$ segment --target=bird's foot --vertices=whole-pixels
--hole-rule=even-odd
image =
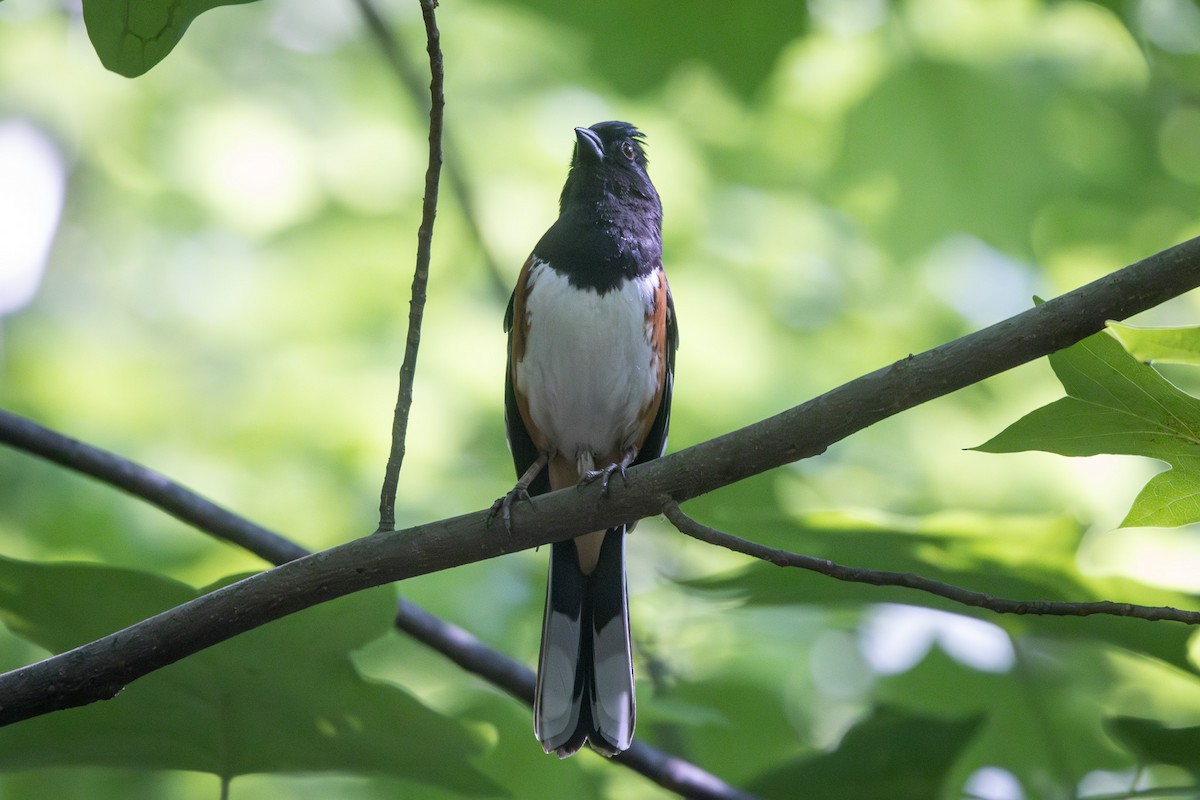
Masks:
[[[610,484],[611,478],[614,473],[619,473],[624,485],[628,487],[628,480],[626,472],[626,464],[622,463],[615,463],[596,470],[591,470],[583,474],[579,485],[586,485],[592,483],[597,480],[602,480],[602,497],[608,497],[610,490]]]
[[[538,475],[548,462],[548,457],[547,453],[542,453],[525,471],[511,490],[492,504],[487,521],[489,526],[493,523],[497,515],[501,516],[506,531],[511,534],[512,530],[511,515],[511,510],[514,503],[521,500],[531,502],[529,488]]]
[[[499,515],[508,534],[512,532],[511,510],[514,503],[521,501],[530,502],[531,496],[527,488],[517,485],[505,495],[495,500],[490,509],[487,524],[491,526]]]

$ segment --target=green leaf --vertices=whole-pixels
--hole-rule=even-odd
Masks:
[[[803,787],[802,795],[810,800],[859,800],[863,798],[888,798],[892,800],[924,800],[940,796],[949,771],[980,726],[981,717],[953,720],[916,716],[894,708],[879,707],[871,716],[855,725],[832,752],[798,760],[763,775],[749,786],[750,791],[770,797],[797,797],[797,787]]]
[[[989,441],[973,449],[994,453],[1016,452],[1033,449],[1069,456],[1089,456],[1101,454],[1120,454],[1158,456],[1179,448],[1180,438],[1157,422],[1140,416],[1071,397],[1067,397],[1031,412]]]
[[[124,768],[203,771],[230,778],[251,773],[339,771],[375,772],[448,788],[466,796],[493,793],[495,787],[465,761],[484,752],[481,741],[456,722],[429,709],[398,687],[364,679],[352,664],[349,652],[387,633],[394,611],[394,592],[382,588],[354,594],[298,613],[208,649],[133,682],[113,700],[53,713],[0,729],[0,770],[11,771],[50,766],[88,765]],[[203,591],[148,573],[91,565],[30,563],[0,558],[0,620],[15,633],[56,653],[68,649],[199,596]]]
[[[193,20],[202,13],[218,6],[244,4],[254,0],[83,0],[83,16],[89,37],[102,63],[107,69],[127,77],[135,77],[145,73],[167,56],[179,41]]]
[[[1144,760],[1153,763],[1174,765],[1187,770],[1200,781],[1200,762],[1196,756],[1200,751],[1200,726],[1176,728],[1167,727],[1155,720],[1132,717],[1112,717],[1105,722],[1115,737],[1127,745]]]
[[[703,63],[721,76],[731,88],[746,98],[760,92],[775,67],[780,52],[804,32],[809,23],[805,5],[787,0],[760,0],[749,15],[741,7],[716,0],[692,0],[686,3],[659,3],[649,6],[638,0],[611,0],[601,3],[548,0],[509,0],[510,4],[524,6],[581,34],[589,45],[578,52],[578,57],[589,61],[597,72],[623,92],[636,93],[659,87],[681,63]]]
[[[1121,526],[1179,526],[1200,520],[1200,401],[1177,388],[1151,367],[1137,360],[1112,336],[1103,331],[1049,357],[1050,363],[1069,396],[1032,412],[974,450],[996,453],[1038,450],[1069,456],[1088,456],[1102,453],[1146,456],[1168,462],[1172,469],[1153,478],[1137,497]]]
[[[1200,364],[1200,326],[1164,328],[1146,328],[1121,323],[1109,322],[1109,328],[1130,354],[1140,361],[1183,364],[1196,366]]]
[[[1130,511],[1122,523],[1122,527],[1172,527],[1200,520],[1200,458],[1193,456],[1172,459],[1173,469],[1155,475],[1137,496]]]

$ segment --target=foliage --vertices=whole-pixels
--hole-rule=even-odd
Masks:
[[[360,771],[390,774],[451,789],[463,795],[493,794],[496,787],[469,767],[445,771],[442,764],[482,751],[482,742],[459,724],[423,706],[400,688],[363,680],[346,655],[385,633],[394,613],[394,593],[382,588],[353,595],[294,615],[158,671],[123,690],[119,699],[42,717],[0,730],[0,768],[10,771],[55,766],[91,765],[132,769],[170,769],[208,772],[225,779],[260,772]],[[32,564],[0,559],[0,617],[11,631],[52,652],[63,652],[187,601],[206,591],[144,573],[95,565]]]
[[[1109,326],[1112,332],[1132,356],[1141,361],[1150,362],[1185,364],[1195,366],[1200,365],[1200,327],[1150,328],[1114,323]]]
[[[806,786],[806,796],[819,800],[836,800],[885,796],[894,800],[920,800],[936,795],[944,783],[947,772],[978,727],[979,719],[948,722],[936,719],[915,717],[882,706],[845,734],[841,747],[835,752],[801,759],[760,778],[751,788],[765,796],[786,797],[798,786]]]
[[[1172,385],[1154,369],[1133,359],[1112,336],[1102,332],[1072,347],[1052,355],[1048,358],[1069,396],[1029,414],[977,449],[989,452],[1011,452],[1034,449],[1070,456],[1088,456],[1107,453],[1147,456],[1167,461],[1172,468],[1155,476],[1139,494],[1122,525],[1126,527],[1149,526],[1177,526],[1200,521],[1200,401]],[[1180,341],[1179,331],[1168,331],[1168,344],[1156,346],[1154,332],[1142,329],[1136,332],[1144,351],[1173,353],[1178,359],[1188,343]]]
[[[554,214],[574,125],[624,117],[648,132],[652,173],[666,206],[666,257],[682,331],[671,446],[691,444],[792,405],[855,376],[1026,308],[1031,294],[1055,295],[1199,232],[1199,13],[1193,3],[937,0],[733,4],[555,3],[542,0],[456,0],[439,8],[448,75],[448,157],[470,182],[470,208],[507,284]],[[0,405],[148,464],[314,549],[372,531],[395,387],[424,171],[425,110],[410,109],[348,3],[252,4],[201,14],[216,3],[129,3],[159,47],[132,48],[121,5],[85,0],[81,17],[46,0],[0,2],[0,157],[14,140],[46,144],[67,198],[36,297],[0,320]],[[1113,618],[998,617],[907,592],[846,584],[757,563],[692,542],[649,519],[632,535],[630,580],[641,694],[638,736],[747,789],[783,798],[817,777],[823,797],[1060,798],[1193,784],[1200,699],[1193,632],[1179,625]],[[1117,529],[1132,501],[1142,524],[1179,525],[1194,518],[1134,497],[1136,486],[1192,475],[1189,419],[1197,383],[1186,364],[1195,334],[1139,330],[1197,322],[1197,300],[1183,297],[1128,327],[1098,337],[1050,359],[1068,397],[1040,364],[1020,369],[885,422],[813,459],[690,502],[687,512],[731,533],[858,566],[909,571],[1005,597],[1197,606],[1195,527]],[[525,709],[387,628],[386,591],[343,600],[241,637],[137,682],[113,701],[0,730],[0,796],[212,798],[217,787],[191,770],[237,776],[230,796],[348,797],[454,796],[500,786],[512,796],[663,797],[666,792],[589,754],[562,763],[541,756]],[[0,450],[0,667],[12,669],[263,565],[81,477]],[[451,188],[443,187],[411,432],[397,511],[400,525],[481,509],[512,485],[502,426],[503,304]],[[402,583],[401,592],[529,664],[536,659],[545,553],[528,553]],[[1145,459],[982,454],[964,449],[1048,402],[988,445],[1139,455],[1174,465],[1156,478]],[[425,44],[415,1],[385,6],[415,72]],[[319,747],[313,721],[353,710],[365,726],[342,747]],[[196,701],[224,692],[239,698],[236,720]],[[0,180],[0,195],[32,207],[36,188]]]
[[[128,77],[137,77],[152,68],[176,46],[189,26],[198,15],[215,7],[250,2],[254,0],[159,0],[155,2],[135,2],[131,0],[88,0],[83,5],[83,15],[91,41],[101,61],[108,69]]]

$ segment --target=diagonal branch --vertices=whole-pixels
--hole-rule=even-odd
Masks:
[[[276,565],[310,554],[305,548],[212,502],[162,474],[126,458],[66,436],[0,408],[0,442],[63,467],[96,478],[154,506],[201,531],[237,545]],[[408,600],[399,599],[395,626],[465,669],[532,707],[535,677],[532,670],[505,654],[490,648],[467,631],[441,619]],[[639,741],[615,761],[668,789],[687,796],[709,800],[747,800],[751,798],[696,765]]]
[[[1056,601],[1024,601],[1001,598],[937,581],[915,574],[850,567],[825,559],[795,553],[749,541],[702,524],[685,514],[674,500],[668,500],[663,507],[663,514],[681,532],[698,540],[769,562],[777,566],[804,569],[842,581],[881,586],[896,586],[928,593],[965,605],[987,609],[995,612],[1021,615],[1084,616],[1099,614],[1140,618],[1151,621],[1169,620],[1191,625],[1200,625],[1200,611],[1183,610],[1162,606],[1147,606],[1109,601],[1074,602]]]
[[[418,245],[410,300],[409,323],[404,357],[400,371],[398,396],[394,416],[390,450],[381,491],[379,531],[395,530],[395,503],[400,471],[405,453],[406,434],[413,397],[413,386],[420,341],[431,255],[433,229],[436,216],[442,155],[441,145],[444,120],[444,67],[435,15],[437,0],[420,0],[427,37],[427,48],[431,67],[429,149],[421,223],[418,232]]]
[[[606,499],[597,485],[545,494],[513,508],[513,531],[490,526],[487,510],[420,525],[401,532],[386,531],[307,556],[223,588],[89,644],[0,676],[0,725],[114,696],[127,683],[199,650],[306,607],[373,586],[558,541],[659,513],[665,497],[681,502],[786,463],[819,454],[836,441],[885,418],[1071,344],[1101,329],[1106,320],[1133,315],[1200,285],[1200,237],[1185,242],[997,324],[863,376],[785,412],[630,470],[629,486],[617,485]]]

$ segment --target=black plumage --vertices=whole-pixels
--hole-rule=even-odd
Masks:
[[[533,495],[600,477],[607,482],[613,473],[660,456],[666,447],[677,337],[673,304],[662,268],[661,203],[647,174],[643,135],[627,122],[605,122],[576,130],[576,146],[560,201],[560,215],[535,247],[518,280],[504,320],[510,348],[505,395],[507,433],[520,483],[504,501],[508,505],[526,488]],[[609,756],[629,747],[634,725],[634,690],[624,563],[626,525],[552,545],[534,725],[544,749],[566,758],[586,743]],[[531,474],[540,461],[546,466]]]

